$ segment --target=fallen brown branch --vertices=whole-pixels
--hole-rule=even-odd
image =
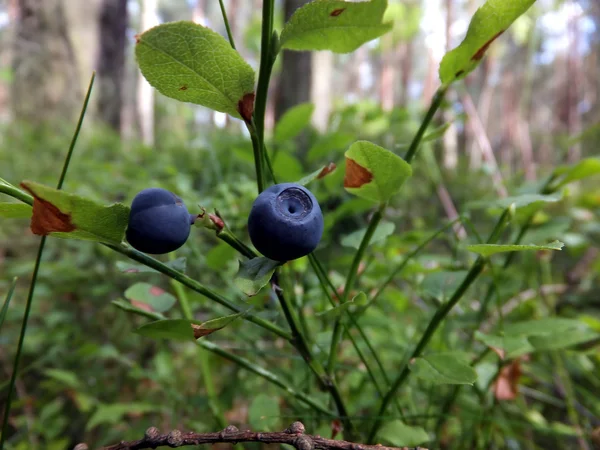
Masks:
[[[105,448],[102,450],[130,450],[153,449],[160,447],[168,447],[173,448],[204,444],[229,443],[234,444],[242,442],[258,442],[272,444],[288,444],[299,450],[311,450],[315,449],[330,450],[427,450],[421,447],[411,448],[405,447],[401,448],[378,445],[366,445],[344,441],[327,439],[320,436],[305,435],[305,426],[300,422],[295,422],[282,432],[262,432],[240,431],[234,426],[229,426],[220,432],[206,433],[182,432],[176,429],[166,434],[161,434],[157,428],[153,427],[147,429],[144,438],[140,440],[126,442],[124,441]],[[87,444],[79,444],[74,450],[88,450]]]

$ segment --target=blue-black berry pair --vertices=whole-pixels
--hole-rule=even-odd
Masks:
[[[319,205],[313,194],[303,186],[291,183],[284,183],[270,187],[260,194],[253,204],[248,221],[248,229],[251,241],[258,251],[269,258],[278,261],[288,261],[307,255],[317,247],[323,232],[323,216]],[[159,254],[168,253],[177,249],[185,243],[189,235],[195,216],[190,215],[183,201],[176,195],[166,190],[158,188],[148,188],[137,194],[132,203],[128,228],[126,234],[128,242],[136,249],[146,253]]]

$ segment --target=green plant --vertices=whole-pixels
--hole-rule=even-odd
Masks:
[[[208,230],[242,258],[232,289],[227,268],[220,266],[211,284],[188,275],[179,260],[161,261],[137,250],[157,250],[153,246],[132,248],[123,242],[133,209],[120,204],[105,206],[89,198],[60,191],[70,154],[57,190],[32,182],[22,182],[21,189],[0,179],[0,191],[24,203],[3,207],[14,215],[32,217],[32,230],[42,237],[9,393],[13,391],[30,306],[46,235],[94,241],[141,264],[124,269],[136,274],[150,269],[170,277],[176,298],[145,285],[134,284],[116,306],[145,320],[135,331],[141,336],[193,343],[201,354],[202,376],[213,421],[223,427],[225,423],[206,351],[225,359],[286,392],[294,415],[312,413],[318,421],[328,421],[348,439],[388,443],[400,446],[443,441],[443,428],[451,422],[449,415],[454,403],[462,399],[465,411],[465,449],[474,441],[482,448],[504,432],[485,416],[497,404],[486,394],[492,384],[525,353],[553,352],[597,342],[599,331],[574,318],[555,317],[550,303],[545,321],[536,325],[522,317],[512,325],[478,332],[507,287],[492,257],[497,253],[508,253],[500,267],[508,270],[516,252],[561,250],[563,243],[537,239],[531,246],[525,238],[539,223],[541,209],[561,199],[563,186],[598,173],[597,160],[588,159],[575,166],[557,168],[537,189],[485,204],[495,221],[485,242],[466,215],[425,235],[398,244],[408,249],[404,258],[390,252],[382,262],[369,259],[369,249],[392,235],[395,225],[385,221],[387,212],[413,173],[413,164],[429,132],[433,140],[440,132],[429,128],[451,84],[474,70],[492,41],[534,2],[489,0],[475,15],[463,44],[445,56],[440,67],[440,85],[403,158],[371,141],[348,141],[342,133],[332,140],[343,141],[345,172],[339,175],[328,165],[297,181],[302,185],[319,180],[336,195],[344,195],[341,188],[357,198],[347,201],[349,212],[374,210],[365,228],[344,236],[343,245],[354,249],[353,255],[324,263],[324,251],[281,266],[280,261],[302,256],[264,252],[259,240],[251,238],[258,250],[279,261],[260,258],[230,224],[236,220],[245,222],[216,201],[214,215],[203,210],[194,226]],[[256,89],[254,71],[236,51],[229,32],[229,45],[220,35],[200,25],[184,22],[165,24],[141,34],[135,50],[142,73],[161,93],[178,100],[199,104],[243,120],[251,137],[256,184],[260,199],[279,177],[265,130],[265,112],[271,71],[281,49],[350,51],[390,30],[391,25],[383,22],[385,0],[357,3],[324,0],[310,3],[293,15],[279,36],[273,29],[274,1],[264,1],[260,67]],[[264,358],[249,358],[202,338],[238,325],[242,319],[255,325],[275,340],[288,343],[298,357],[284,372],[257,348],[252,349]],[[394,320],[409,299],[397,287],[382,306],[382,294],[399,274],[419,270],[413,289],[423,293],[428,309],[414,314],[411,334],[400,335]],[[427,245],[459,221],[471,234],[473,242],[458,244],[450,237],[451,255],[437,258],[435,271],[419,260]],[[443,329],[477,279],[485,286],[479,311],[465,311],[454,328]],[[552,359],[559,367],[573,432],[582,436],[572,384],[557,352]],[[270,429],[277,426],[255,418],[280,416],[277,402],[256,394],[251,407],[256,422]],[[445,392],[447,399],[441,404],[431,395],[435,385],[471,385],[472,396],[464,402],[457,387]],[[188,294],[193,292],[214,302],[205,320],[198,320]],[[95,425],[109,417],[123,417],[127,408],[97,406],[90,422]],[[324,217],[326,234],[345,218],[343,207]],[[260,296],[261,291],[281,311],[284,320],[273,319]],[[441,411],[432,418],[414,413],[422,403]],[[179,445],[181,436],[173,431],[159,442]],[[281,144],[287,131],[279,125],[271,145]],[[497,407],[498,414],[517,416],[520,412]],[[460,330],[468,330],[465,344],[458,346]],[[145,403],[132,408],[141,414],[149,410]],[[504,356],[488,360],[491,348]],[[532,284],[526,273],[517,283]],[[194,244],[195,257],[207,256]],[[407,387],[410,378],[425,385]],[[178,303],[181,318],[171,310]],[[5,415],[6,424],[10,407],[10,393]],[[312,153],[326,152],[326,144]],[[505,427],[519,426],[506,419]],[[397,393],[406,388],[406,399]],[[302,443],[280,440],[300,447]],[[368,260],[369,270],[360,267]],[[329,334],[316,332],[325,327]]]

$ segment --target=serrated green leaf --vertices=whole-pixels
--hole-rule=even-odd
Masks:
[[[141,309],[146,309],[152,312],[162,313],[168,311],[176,302],[176,298],[159,287],[146,283],[135,283],[125,291],[124,295],[132,304],[132,305]]]
[[[116,266],[119,271],[123,273],[159,273],[158,271],[150,267],[140,264],[135,264],[123,261],[117,261]],[[174,260],[166,262],[165,265],[171,268],[180,272],[185,273],[186,269],[187,261],[186,257],[179,257]]]
[[[77,239],[116,244],[120,244],[123,240],[128,222],[130,208],[122,204],[116,204],[105,206],[88,199],[61,191],[37,183],[25,181],[20,185],[34,196],[34,204],[31,228],[34,234],[44,235],[48,234],[52,236],[70,239]]]
[[[395,224],[391,222],[382,221],[374,232],[369,244],[370,245],[383,242],[388,236],[392,235],[395,229]],[[366,227],[344,236],[341,240],[341,244],[344,246],[358,249],[366,232]]]
[[[564,166],[556,169],[555,174],[560,176],[558,187],[563,186],[572,182],[581,180],[591,176],[600,174],[600,158],[586,158],[571,166]]]
[[[0,217],[9,219],[20,218],[31,218],[32,214],[32,206],[22,203],[8,203],[2,202],[0,205]]]
[[[445,85],[462,78],[475,69],[483,57],[489,45],[512,24],[515,20],[529,9],[536,0],[489,0],[477,10],[470,22],[466,36],[459,46],[446,54],[442,59],[439,70],[440,81]]]
[[[165,319],[165,315],[155,312],[148,311],[147,309],[142,309],[134,306],[130,303],[122,299],[118,299],[110,302],[117,307],[125,311],[126,312],[135,314],[155,320],[161,320]]]
[[[345,152],[346,162],[346,172],[344,182],[344,186],[347,191],[359,197],[380,203],[387,202],[393,195],[397,193],[402,185],[412,174],[412,168],[405,160],[389,151],[368,141],[357,141]]]
[[[280,417],[279,399],[276,397],[271,397],[265,394],[258,394],[251,402],[248,412],[248,417],[250,424],[253,429],[258,429],[266,431],[273,431],[279,429]]]
[[[287,110],[276,124],[274,131],[274,141],[279,144],[292,139],[296,137],[303,129],[309,125],[314,109],[314,104],[310,103],[301,103]]]
[[[449,352],[443,353],[432,354],[417,358],[412,363],[409,367],[413,374],[419,378],[430,381],[436,384],[472,384],[476,381],[477,377],[476,371],[464,361],[462,355]]]
[[[428,434],[423,428],[406,425],[401,420],[395,420],[384,425],[377,434],[379,440],[383,441],[384,443],[400,447],[413,447],[427,442],[430,440]]]
[[[489,244],[481,244],[467,245],[466,250],[485,256],[489,256],[498,253],[518,251],[523,251],[556,250],[562,250],[564,243],[559,241],[555,241],[548,244],[538,245],[511,245]]]
[[[270,280],[276,268],[280,266],[281,262],[275,261],[265,257],[258,257],[239,263],[239,269],[234,281],[235,285],[247,295],[252,296],[256,295]]]
[[[192,324],[201,325],[201,323],[197,321],[192,321],[184,319],[170,319],[166,320],[159,320],[144,325],[133,331],[137,334],[157,339],[170,339],[180,341],[191,341],[195,340]]]
[[[367,296],[364,292],[360,292],[350,300],[346,302],[325,311],[315,314],[322,318],[331,319],[335,319],[339,317],[347,310],[351,307],[354,306],[360,307],[365,305],[369,302]]]
[[[362,2],[347,2],[335,0],[322,0],[310,2],[296,11],[285,25],[280,37],[281,47],[292,50],[329,50],[339,53],[345,53],[352,52],[365,43],[384,34],[392,29],[393,23],[382,23],[383,16],[387,7],[387,0],[374,0]]]
[[[329,163],[329,164],[300,179],[300,180],[295,183],[304,186],[317,179],[320,179],[335,171],[337,167],[335,163]]]
[[[246,97],[254,92],[255,72],[221,35],[207,28],[192,22],[174,22],[157,26],[139,35],[135,50],[137,61],[142,73],[151,85],[164,95],[180,101],[198,104],[240,118],[240,102],[247,100],[251,104],[252,98]]]

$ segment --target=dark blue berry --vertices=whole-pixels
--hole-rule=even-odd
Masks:
[[[189,235],[194,216],[191,216],[181,198],[162,188],[148,188],[137,194],[132,203],[128,226],[126,233],[127,240],[134,248],[145,253],[158,254],[168,253],[177,249],[185,243]]]
[[[313,194],[303,186],[291,183],[284,183],[270,187],[261,193],[254,202],[248,220],[248,229],[251,240],[256,249],[265,256],[276,261],[286,261],[296,259],[311,253],[317,246],[322,236],[323,230],[323,216],[319,205]]]

